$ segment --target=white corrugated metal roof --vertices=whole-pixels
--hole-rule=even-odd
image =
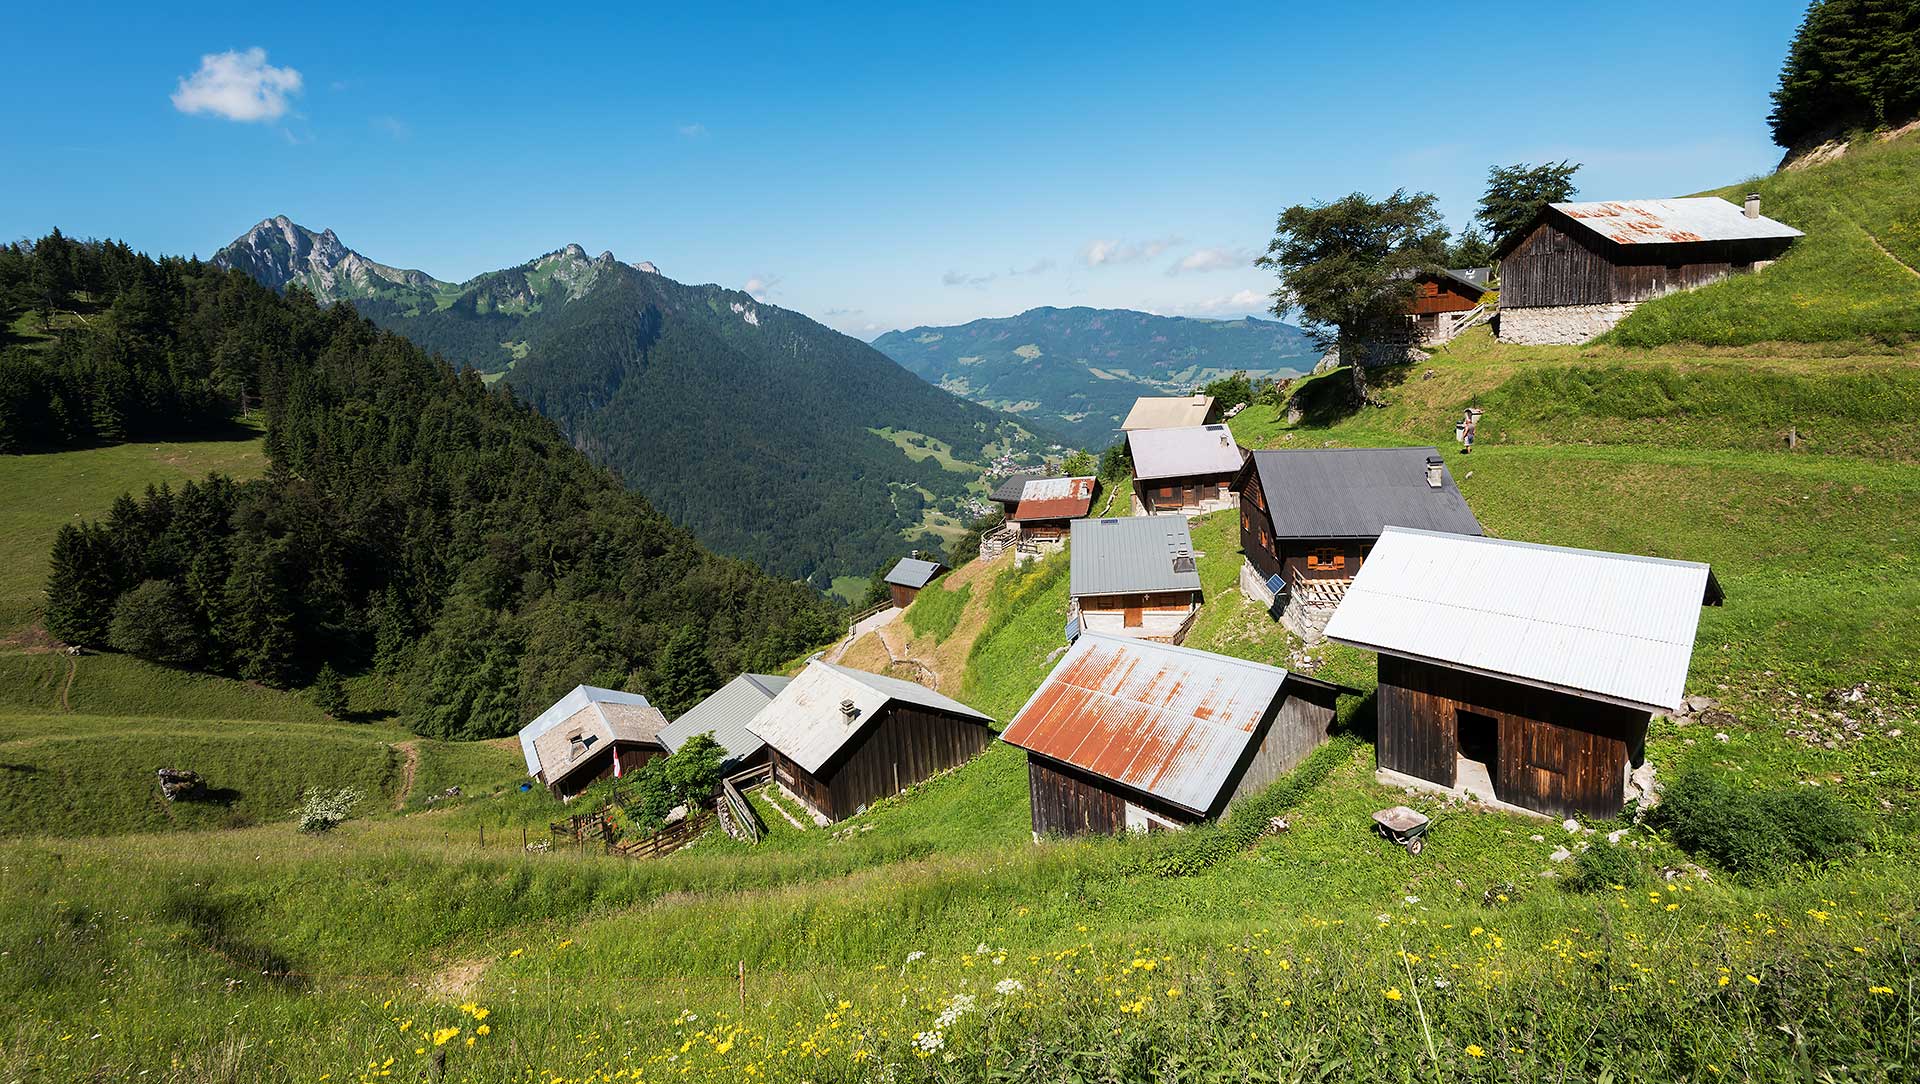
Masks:
[[[1139,430],[1128,434],[1129,446],[1134,463],[1134,477],[1143,480],[1197,476],[1230,475],[1239,470],[1243,457],[1227,425],[1215,425]]]
[[[1138,397],[1121,427],[1125,431],[1198,426],[1205,422],[1215,400],[1211,395],[1195,394],[1190,396],[1170,397]]]
[[[1086,633],[1077,640],[1006,729],[1002,738],[1014,745],[1069,764],[1204,815],[1211,811],[1289,675],[1281,668],[1201,651],[1129,638]]]
[[[741,760],[753,754],[763,742],[747,731],[747,726],[758,712],[785,688],[791,679],[776,675],[742,674],[703,700],[660,731],[658,737],[670,751],[677,752],[687,740],[698,734],[710,732],[727,751],[728,760]]]
[[[537,738],[590,704],[602,703],[649,706],[649,702],[644,695],[583,685],[579,685],[557,701],[539,716],[518,732],[529,774],[538,775],[540,766],[535,744]]]
[[[1746,218],[1743,207],[1717,197],[1693,197],[1689,198],[1555,203],[1548,205],[1606,239],[1619,244],[1663,244],[1800,237],[1802,232],[1764,216]]]
[[[990,723],[992,719],[966,705],[914,683],[847,668],[815,659],[754,717],[746,729],[809,772],[817,772],[891,700],[927,708],[964,715]],[[854,713],[850,716],[841,710],[843,701],[853,701]]]
[[[1325,629],[1329,639],[1370,650],[1433,662],[1654,711],[1674,711],[1682,700],[1702,602],[1719,591],[1706,564],[1391,527],[1384,530]]]

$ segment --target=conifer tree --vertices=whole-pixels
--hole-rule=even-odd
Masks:
[[[52,566],[46,590],[45,626],[50,634],[69,643],[98,646],[106,643],[115,603],[121,591],[124,576],[114,550],[102,529],[90,524],[66,524],[57,533],[51,556]]]
[[[348,706],[348,696],[340,675],[329,662],[321,665],[308,692],[313,703],[330,717],[338,718],[345,714]]]
[[[658,669],[659,673],[650,690],[649,701],[670,719],[682,714],[719,688],[721,679],[708,659],[702,635],[691,625],[681,627],[672,634],[662,652]]]

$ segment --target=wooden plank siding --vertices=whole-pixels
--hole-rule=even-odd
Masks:
[[[910,605],[916,596],[919,589],[904,586],[897,584],[888,584],[892,604],[896,607],[903,609]]]
[[[1619,813],[1627,764],[1641,760],[1650,713],[1523,684],[1384,654],[1379,656],[1379,682],[1376,698],[1378,766],[1451,787],[1457,784],[1458,720],[1462,710],[1491,717],[1497,725],[1497,754],[1488,767],[1498,801],[1554,815],[1581,813],[1604,818]]]
[[[1135,489],[1143,507],[1152,512],[1170,512],[1196,506],[1205,501],[1231,500],[1230,486],[1234,476],[1231,471],[1225,474],[1136,481]]]
[[[1762,238],[1733,241],[1622,245],[1605,240],[1551,212],[1535,223],[1500,261],[1500,305],[1505,308],[1632,303],[1711,283],[1777,258],[1791,245],[1791,238]]]
[[[1267,721],[1263,739],[1251,745],[1252,756],[1237,768],[1238,782],[1225,791],[1226,798],[1212,814],[1217,815],[1239,799],[1262,790],[1299,765],[1313,750],[1326,741],[1335,718],[1337,694],[1335,690],[1291,680],[1284,683],[1278,707]]]
[[[775,776],[831,822],[843,820],[871,803],[964,762],[985,749],[994,737],[989,727],[977,720],[891,701],[834,759],[814,774],[775,751],[772,756]]]
[[[1444,313],[1470,311],[1478,305],[1482,290],[1472,291],[1452,278],[1423,274],[1417,278],[1415,295],[1407,310],[1409,314],[1417,316]]]

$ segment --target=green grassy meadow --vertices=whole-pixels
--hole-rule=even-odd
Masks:
[[[337,1081],[1400,1080],[1900,1081],[1920,1075],[1920,662],[1920,354],[1898,337],[1898,304],[1872,302],[1851,339],[1725,343],[1703,315],[1694,341],[1515,349],[1470,332],[1424,365],[1375,377],[1376,408],[1345,406],[1345,372],[1300,383],[1289,412],[1256,404],[1231,422],[1248,448],[1436,444],[1491,535],[1711,562],[1728,602],[1703,611],[1688,687],[1722,702],[1713,726],[1654,720],[1648,753],[1663,780],[1693,764],[1757,784],[1824,788],[1871,818],[1871,845],[1857,857],[1750,882],[1706,866],[1625,820],[1583,826],[1579,841],[1619,831],[1645,884],[1575,893],[1553,852],[1577,839],[1557,822],[1488,811],[1376,785],[1370,732],[1374,658],[1337,645],[1308,652],[1317,673],[1362,691],[1341,701],[1337,740],[1220,825],[1123,839],[1032,842],[1024,758],[1005,744],[835,827],[796,829],[754,793],[770,835],[756,846],[712,835],[665,859],[633,861],[565,848],[531,852],[563,809],[523,779],[515,744],[416,740],[384,719],[399,690],[357,677],[349,722],[326,719],[304,697],[103,654],[69,658],[32,631],[48,545],[59,525],[148,482],[263,469],[257,441],[126,448],[0,459],[0,463],[0,1080]],[[1063,554],[1023,567],[969,566],[909,608],[904,628],[965,662],[943,689],[1005,723],[1031,695],[1062,649],[1069,560]],[[1224,512],[1193,524],[1207,603],[1188,646],[1292,666],[1301,647],[1237,590],[1238,521]],[[353,818],[327,835],[300,835],[286,813],[306,785],[355,786],[367,795]],[[1426,851],[1413,857],[1371,834],[1370,811],[1404,801],[1435,818]],[[167,805],[151,773],[175,762],[208,775],[216,801]],[[1470,457],[1450,445],[1452,423],[1469,404],[1488,410]],[[1858,221],[1901,223],[1901,209],[1862,198]],[[1893,170],[1903,143],[1848,168]],[[1766,189],[1770,212],[1790,213],[1792,188]],[[1761,183],[1813,185],[1814,172]]]

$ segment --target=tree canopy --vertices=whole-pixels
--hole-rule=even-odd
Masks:
[[[1398,190],[1382,201],[1357,192],[1333,202],[1291,206],[1279,214],[1275,237],[1257,265],[1275,271],[1281,279],[1273,310],[1278,316],[1297,309],[1303,328],[1323,346],[1355,346],[1381,328],[1401,319],[1415,289],[1413,273],[1437,267],[1445,259],[1447,235],[1434,195]]]
[[[1783,65],[1769,120],[1774,143],[1792,150],[1851,130],[1899,124],[1920,117],[1920,0],[1816,0],[1809,7]]]
[[[1581,165],[1563,160],[1557,163],[1525,164],[1490,168],[1485,191],[1479,202],[1475,218],[1487,230],[1489,253],[1510,235],[1526,226],[1545,204],[1570,200],[1578,192],[1572,178]]]

